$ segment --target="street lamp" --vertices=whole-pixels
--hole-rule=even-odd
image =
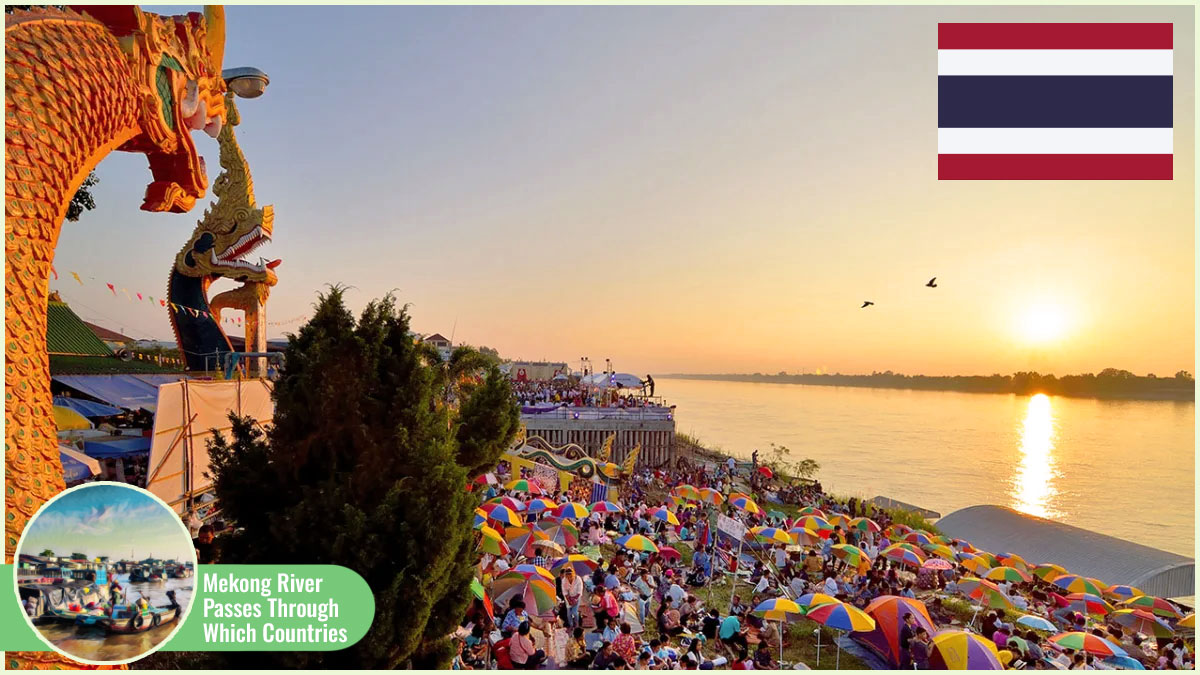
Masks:
[[[237,67],[223,70],[222,77],[231,91],[239,97],[248,99],[257,98],[263,94],[269,82],[269,77],[260,69],[252,67]]]

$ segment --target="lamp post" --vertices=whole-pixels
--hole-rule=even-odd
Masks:
[[[229,90],[239,97],[249,99],[256,98],[262,95],[269,83],[269,77],[260,69],[252,67],[237,67],[223,70],[222,76]]]

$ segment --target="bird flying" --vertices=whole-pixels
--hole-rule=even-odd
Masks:
[[[871,301],[864,301],[864,302],[860,308],[866,308],[866,307],[874,305],[875,303]]]
[[[937,287],[936,280],[937,277],[933,277],[927,282],[926,286],[931,288],[935,288]]]

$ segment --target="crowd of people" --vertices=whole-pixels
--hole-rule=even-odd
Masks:
[[[532,611],[518,595],[495,607],[493,618],[478,600],[464,622],[455,668],[540,667],[608,669],[767,669],[791,666],[778,663],[782,639],[778,624],[760,619],[752,610],[762,602],[782,595],[795,599],[819,592],[861,609],[884,595],[923,601],[935,626],[950,627],[966,623],[945,601],[955,596],[962,579],[975,574],[957,563],[944,570],[915,569],[879,554],[892,543],[884,534],[893,523],[889,512],[862,500],[839,501],[824,493],[818,483],[773,484],[776,499],[847,516],[872,518],[882,531],[835,526],[821,542],[808,546],[759,544],[738,555],[738,542],[710,529],[703,510],[671,496],[671,489],[683,485],[711,488],[728,496],[741,483],[758,474],[730,463],[640,471],[622,487],[620,513],[595,513],[579,522],[580,541],[557,552],[538,546],[532,555],[483,556],[479,571],[485,586],[523,561],[553,570],[557,604]],[[1064,590],[1035,576],[1028,582],[999,582],[998,587],[1019,611],[1051,618],[1058,629],[1087,631],[1118,644],[1148,669],[1194,668],[1194,649],[1180,638],[1151,640],[1121,626],[1074,612]],[[1047,639],[1049,635],[1004,620],[1003,614],[981,608],[969,628],[995,642],[1009,669],[1109,669],[1115,666],[1088,653],[1062,649]],[[553,558],[610,543],[632,533],[647,536],[661,549],[657,554],[619,549],[607,560],[600,556],[581,570],[571,565],[553,566]],[[928,669],[933,648],[931,631],[910,621],[900,630],[901,668]],[[735,512],[727,502],[720,509],[752,526],[763,525],[788,530],[799,520],[768,510],[755,513]],[[738,577],[730,606],[709,606],[710,584],[723,582],[739,565],[750,572]],[[834,554],[835,543],[856,545],[866,556],[852,564]],[[650,515],[663,507],[678,515],[679,525],[668,524]],[[686,565],[673,546],[684,541],[695,553]],[[967,542],[955,540],[948,544],[955,553],[971,550]],[[558,493],[544,497],[557,503],[567,497]],[[531,524],[542,516],[526,515]]]
[[[513,382],[512,387],[518,403],[523,406],[531,407],[558,404],[568,407],[632,408],[654,406],[653,399],[642,395],[643,391],[624,389],[582,386],[576,378],[565,378],[556,380],[522,380]]]

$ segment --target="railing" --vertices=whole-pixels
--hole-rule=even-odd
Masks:
[[[640,407],[630,408],[608,407],[573,407],[561,406],[554,409],[548,406],[541,408],[528,406],[522,408],[521,418],[526,421],[545,420],[610,420],[643,421],[668,421],[673,419],[674,409],[665,407]]]

